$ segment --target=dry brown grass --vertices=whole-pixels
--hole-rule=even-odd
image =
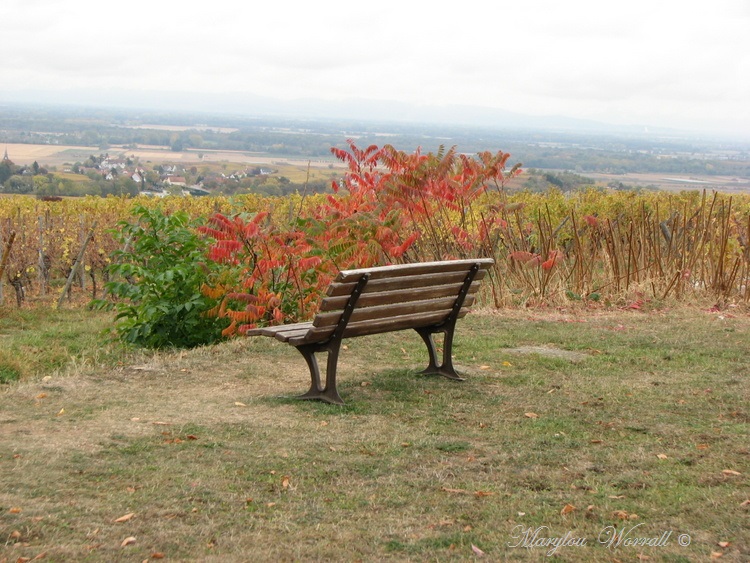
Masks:
[[[32,378],[6,387],[0,396],[0,561],[43,555],[47,561],[141,561],[162,555],[171,561],[461,561],[476,558],[472,544],[486,553],[485,560],[546,560],[546,550],[512,547],[515,527],[549,527],[547,535],[573,534],[590,538],[587,547],[563,547],[556,553],[564,561],[708,560],[715,551],[726,561],[744,561],[749,555],[748,500],[750,362],[745,356],[750,317],[740,311],[717,313],[683,309],[676,311],[586,313],[582,311],[529,312],[471,315],[461,323],[456,342],[456,361],[470,377],[463,383],[414,376],[426,358],[418,337],[407,333],[350,340],[342,356],[340,385],[347,407],[287,400],[307,386],[304,361],[292,348],[266,339],[237,340],[215,347],[175,353],[135,354],[118,367],[86,367],[74,373]],[[649,536],[674,531],[668,546],[608,549],[595,541],[603,528],[638,525]],[[576,362],[542,350],[576,352]],[[691,546],[678,546],[676,536],[690,534]],[[530,354],[508,353],[524,346]]]

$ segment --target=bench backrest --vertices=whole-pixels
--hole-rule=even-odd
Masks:
[[[343,333],[343,338],[435,325],[447,320],[470,270],[476,264],[478,269],[458,317],[464,316],[473,303],[481,281],[494,261],[490,259],[473,259],[420,263],[342,271],[330,286],[313,323],[308,339],[324,338],[334,332],[352,293],[357,284],[365,274],[369,276]]]

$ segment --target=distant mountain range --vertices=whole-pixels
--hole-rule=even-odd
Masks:
[[[219,94],[111,89],[106,90],[23,91],[9,92],[0,91],[0,103],[14,103],[79,106],[221,114],[240,114],[244,116],[277,117],[300,119],[346,119],[383,122],[458,125],[493,129],[569,131],[607,134],[611,133],[633,135],[656,134],[676,134],[674,130],[641,126],[612,125],[591,120],[551,115],[542,116],[526,115],[495,108],[458,105],[442,106],[424,105],[392,101],[356,99],[333,101],[305,98],[293,100],[282,100],[241,93],[225,93]]]

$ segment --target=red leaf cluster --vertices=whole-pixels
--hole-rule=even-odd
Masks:
[[[493,255],[494,247],[507,223],[499,216],[504,206],[498,206],[487,215],[476,216],[473,203],[493,187],[500,192],[506,179],[521,173],[517,165],[506,173],[507,153],[482,153],[476,158],[457,153],[454,148],[426,154],[399,151],[389,145],[360,148],[348,140],[348,150],[334,147],[331,152],[347,166],[348,171],[319,206],[300,210],[295,221],[283,221],[266,212],[251,217],[214,215],[201,231],[213,239],[208,258],[227,266],[226,277],[204,291],[215,294],[220,286],[225,292],[222,305],[212,313],[233,319],[227,334],[240,333],[256,325],[298,321],[311,317],[324,290],[339,270],[390,263]],[[551,269],[558,257],[550,255],[545,262]]]

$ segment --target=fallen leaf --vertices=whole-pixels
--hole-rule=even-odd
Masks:
[[[474,495],[477,497],[482,497],[491,496],[495,494],[494,492],[488,491],[475,491]]]
[[[121,543],[121,547],[123,547],[136,543],[137,539],[133,536],[132,536],[125,538]]]
[[[171,424],[172,423],[157,421],[152,422],[153,425],[167,426]]]
[[[487,365],[480,365],[479,368],[481,370],[487,370],[491,369],[491,366]]]
[[[590,443],[593,444],[602,444],[603,442],[603,440],[597,439],[593,440],[590,440]]]
[[[620,510],[612,512],[614,513],[611,514],[616,518],[620,520],[625,520],[629,518],[629,514],[626,511]]]
[[[726,469],[722,471],[723,474],[729,476],[739,476],[743,475],[739,472],[734,470],[728,469]]]
[[[657,457],[658,458],[662,460],[664,460],[668,459],[668,456],[664,454],[658,454]]]
[[[198,437],[194,435],[190,434],[191,435],[187,435],[187,439],[190,440],[198,440]]]
[[[22,512],[22,509],[19,507],[13,507],[9,509],[9,513],[13,514],[17,514]]]
[[[726,548],[730,546],[731,544],[731,542],[723,541],[719,542],[718,541],[717,545],[723,548]]]
[[[21,532],[17,530],[15,530],[11,532],[10,537],[12,539],[20,539],[21,537]]]
[[[235,402],[234,405],[236,406],[243,407],[247,406],[247,405],[241,402]]]
[[[289,476],[284,476],[282,480],[282,487],[285,489],[289,488],[290,483],[290,479]]]
[[[470,532],[472,530],[472,526],[468,525],[466,525],[463,529],[464,532]]]
[[[407,442],[402,442],[401,445],[401,447],[405,447],[404,448],[412,446],[411,445],[411,443]]]
[[[36,399],[42,399],[47,397],[47,394],[45,393],[41,393],[36,396]]]
[[[748,499],[744,501],[739,505],[742,507],[746,507],[750,506],[750,499]]]
[[[471,548],[474,554],[478,557],[483,557],[486,553],[473,544],[471,544]]]
[[[151,554],[151,558],[154,559],[163,559],[165,558],[165,554],[161,552],[155,552]]]
[[[698,444],[697,443],[696,448],[700,450],[705,450],[709,448],[709,445],[707,444]]]
[[[371,386],[371,382],[367,381],[362,381],[360,384],[361,387]]]
[[[622,499],[626,498],[625,495],[611,495],[607,498],[614,499]]]
[[[441,487],[441,490],[445,492],[452,493],[465,494],[469,494],[471,493],[467,490],[463,489],[457,489],[451,488]]]
[[[711,552],[711,556],[710,554],[711,559],[717,559],[723,557],[723,553],[721,552]]]
[[[128,513],[114,520],[114,522],[119,523],[127,522],[128,521],[132,519],[135,515],[135,513]]]
[[[503,361],[501,365],[504,367],[513,367],[513,364],[507,361]]]
[[[533,412],[528,412],[524,413],[524,415],[525,417],[535,419],[539,417],[539,415]]]
[[[560,515],[565,515],[570,513],[576,510],[576,507],[570,504],[566,504],[561,510]]]
[[[56,416],[61,416],[65,413],[65,409],[63,408],[61,408],[59,412],[58,412]]]
[[[320,426],[328,426],[329,424],[329,422],[327,421],[321,421],[320,424]]]
[[[274,502],[270,502],[265,505],[269,508],[276,506],[276,503]]]
[[[637,557],[638,559],[643,561],[650,560],[650,557],[646,555],[642,554],[638,554]]]

